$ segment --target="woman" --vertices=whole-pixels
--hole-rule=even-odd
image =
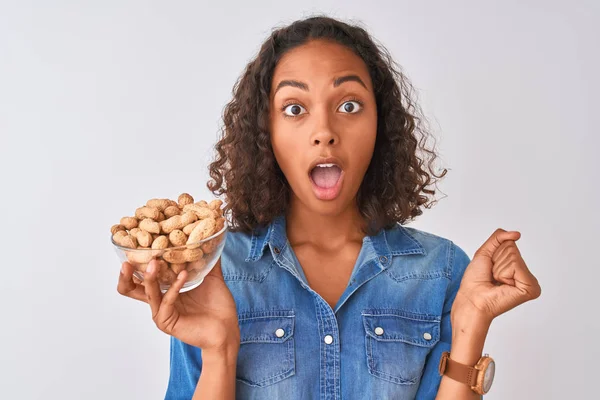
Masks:
[[[148,266],[144,287],[133,282],[131,265],[124,263],[118,286],[119,293],[149,303],[155,324],[171,336],[171,373],[166,399],[340,399],[472,399],[480,397],[469,385],[437,372],[444,352],[450,351],[450,361],[473,367],[481,357],[484,341],[492,319],[524,302],[540,296],[539,282],[528,270],[515,244],[520,232],[496,230],[471,259],[451,240],[401,225],[431,206],[432,185],[448,171],[437,176],[432,170],[435,151],[425,148],[427,134],[421,129],[409,82],[395,67],[390,57],[363,29],[325,17],[311,17],[274,31],[244,72],[225,111],[223,136],[216,146],[217,158],[210,166],[209,190],[224,197],[233,224],[220,261],[197,289],[179,295],[186,271],[164,296],[158,288],[155,268]]]

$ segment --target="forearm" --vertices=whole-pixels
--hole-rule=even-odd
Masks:
[[[463,364],[474,366],[482,355],[485,341],[490,325],[491,321],[485,321],[475,316],[463,316],[452,319],[452,342],[450,352],[451,359]],[[436,400],[478,400],[482,397],[464,383],[458,382],[444,375],[441,380]]]
[[[235,400],[236,369],[238,348],[234,348],[215,353],[209,352],[202,354],[202,371],[192,400],[216,399],[229,400]]]

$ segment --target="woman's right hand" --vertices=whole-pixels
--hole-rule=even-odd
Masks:
[[[215,266],[204,279],[202,283],[196,288],[187,292],[178,293],[185,282],[187,275],[187,270],[181,271],[178,277],[165,294],[161,293],[157,279],[157,266],[156,261],[152,261],[144,274],[144,285],[134,282],[133,273],[133,266],[127,262],[123,263],[119,279],[117,290],[120,294],[150,304],[152,319],[160,330],[188,344],[209,352],[213,351],[218,352],[225,350],[235,349],[239,347],[240,337],[236,307],[233,297],[224,281],[221,268],[221,258]]]

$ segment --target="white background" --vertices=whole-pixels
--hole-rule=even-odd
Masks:
[[[0,398],[9,399],[159,399],[164,396],[169,372],[169,339],[153,325],[147,305],[117,295],[116,286],[120,264],[109,242],[109,227],[151,197],[175,197],[184,190],[199,198],[209,198],[207,167],[218,132],[223,107],[229,100],[234,82],[273,28],[317,12],[362,23],[392,54],[419,90],[421,103],[434,131],[443,164],[451,170],[440,186],[439,203],[410,225],[451,239],[471,255],[497,227],[522,232],[518,248],[543,287],[542,297],[495,319],[484,348],[497,360],[497,377],[488,400],[591,398],[597,393],[598,351],[599,211],[598,117],[600,12],[597,1],[414,2],[316,1],[163,2],[133,1],[4,1],[0,2],[0,135],[2,287],[0,294]]]

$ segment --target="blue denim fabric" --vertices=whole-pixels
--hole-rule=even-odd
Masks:
[[[237,306],[241,338],[237,367],[236,398],[242,399],[434,399],[440,384],[438,365],[442,352],[450,350],[451,338],[450,311],[465,269],[471,260],[464,251],[450,240],[413,228],[396,224],[392,229],[382,230],[376,236],[365,236],[348,285],[334,309],[309,287],[300,265],[287,239],[285,216],[279,216],[267,227],[250,234],[229,232],[222,256],[222,268],[225,281],[232,293]],[[201,372],[201,350],[171,337],[171,368],[166,400],[191,399]],[[333,340],[329,345],[324,339],[329,334]]]

